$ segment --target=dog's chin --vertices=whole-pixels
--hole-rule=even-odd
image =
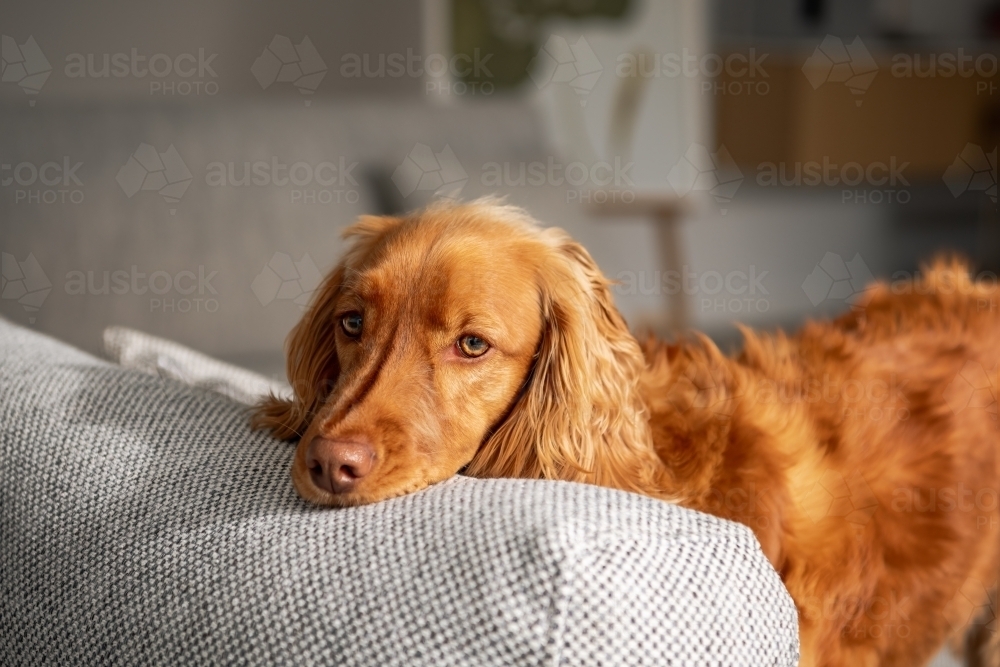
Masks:
[[[431,485],[432,481],[415,481],[401,485],[397,488],[363,488],[353,492],[341,494],[333,494],[317,487],[313,482],[305,466],[292,465],[292,480],[294,488],[303,500],[316,505],[327,507],[352,507],[370,504],[416,492]],[[373,480],[373,487],[378,487],[377,481]]]

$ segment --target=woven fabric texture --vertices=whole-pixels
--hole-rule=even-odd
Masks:
[[[222,393],[241,403],[253,404],[270,394],[283,397],[291,395],[291,389],[287,383],[273,380],[231,364],[223,362],[172,341],[125,327],[115,326],[106,328],[103,333],[105,353],[112,360],[124,367],[141,371],[151,375],[178,380],[190,385],[202,387]]]
[[[215,392],[112,365],[0,319],[0,665],[180,665],[195,664],[412,666],[625,665],[796,665],[797,611],[747,528],[637,495],[562,482],[456,478],[412,495],[361,508],[336,510],[308,507],[293,492],[288,473],[293,447],[248,430],[246,408]]]

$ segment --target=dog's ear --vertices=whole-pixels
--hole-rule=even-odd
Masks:
[[[608,282],[586,250],[559,230],[547,230],[541,234],[547,249],[539,274],[539,301],[543,323],[535,360],[524,387],[506,417],[493,430],[466,469],[467,474],[483,477],[548,478],[581,481],[650,493],[664,486],[649,478],[659,469],[652,446],[648,419],[638,386],[645,361],[638,344],[614,306]]]
[[[278,439],[293,440],[302,436],[320,405],[326,400],[337,381],[340,370],[335,343],[337,322],[334,317],[338,299],[347,272],[360,266],[365,258],[385,235],[398,226],[400,219],[389,217],[363,216],[343,232],[344,239],[353,239],[353,243],[338,266],[324,280],[316,291],[302,320],[292,329],[286,344],[287,352],[286,372],[293,391],[292,399],[280,398],[272,395],[256,406],[251,422],[253,428],[269,430]]]

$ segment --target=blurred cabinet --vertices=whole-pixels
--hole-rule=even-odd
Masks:
[[[825,81],[815,88],[802,70],[809,53],[794,56],[769,56],[763,65],[768,76],[749,85],[744,81],[722,74],[715,83],[715,126],[717,142],[725,146],[738,164],[756,167],[763,163],[785,163],[791,170],[795,163],[827,161],[834,164],[885,162],[895,157],[898,164],[906,163],[905,176],[939,182],[944,172],[968,143],[981,145],[987,154],[996,147],[1000,99],[1000,77],[975,75],[919,77],[915,74],[905,75],[904,59],[889,57],[874,57],[880,69],[863,92],[853,91],[842,82]],[[928,54],[921,54],[923,69],[928,65]]]

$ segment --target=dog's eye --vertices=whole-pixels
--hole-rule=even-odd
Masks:
[[[363,319],[360,313],[355,312],[351,312],[342,316],[341,321],[341,325],[342,329],[347,336],[353,338],[360,336],[362,329]]]
[[[457,343],[460,350],[466,357],[475,358],[483,355],[490,347],[486,341],[476,336],[468,335],[460,338]]]

